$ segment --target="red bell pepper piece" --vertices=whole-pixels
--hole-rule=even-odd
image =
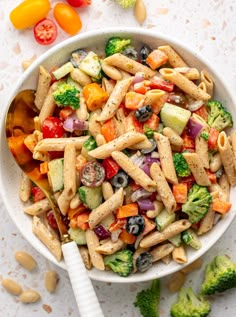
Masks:
[[[110,179],[117,174],[120,168],[120,167],[111,157],[107,157],[109,158],[104,159],[102,163],[103,166],[105,170],[106,178],[106,179]]]

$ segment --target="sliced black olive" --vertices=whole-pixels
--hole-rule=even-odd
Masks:
[[[145,105],[147,106],[144,106],[136,110],[134,114],[136,118],[139,122],[143,122],[147,120],[151,117],[152,113],[152,107],[149,105]]]
[[[124,171],[120,171],[112,178],[111,182],[112,186],[116,187],[117,188],[126,187],[128,184],[129,177]]]
[[[141,63],[146,65],[146,59],[147,57],[151,52],[152,51],[150,47],[146,46],[142,46],[144,47],[141,47],[140,52],[140,57]]]
[[[84,59],[87,54],[87,52],[86,51],[82,49],[78,49],[78,50],[73,51],[71,55],[70,61],[73,65],[74,67],[78,67],[83,59]]]
[[[152,265],[152,256],[149,252],[146,252],[142,253],[137,257],[136,262],[136,266],[138,271],[140,272],[144,272],[148,270]]]
[[[133,234],[134,236],[138,236],[140,234],[144,231],[145,223],[144,217],[140,215],[136,216],[133,216],[128,218],[126,226],[126,231],[129,233]]]
[[[156,142],[154,139],[150,138],[148,139],[152,144],[153,145],[149,148],[147,149],[143,149],[142,148],[141,153],[146,154],[153,152],[156,147],[157,147]]]
[[[126,56],[131,59],[136,60],[138,60],[138,53],[133,47],[130,47],[126,48],[123,52],[122,50],[122,54]]]

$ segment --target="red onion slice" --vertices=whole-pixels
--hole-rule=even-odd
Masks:
[[[148,199],[140,199],[138,200],[137,201],[137,202],[139,206],[140,209],[143,210],[153,210],[155,209],[154,205],[152,201]]]
[[[202,125],[198,122],[192,118],[190,118],[188,122],[187,127],[189,133],[190,134],[188,135],[194,139],[196,138],[198,134],[201,130],[203,127],[203,125]]]

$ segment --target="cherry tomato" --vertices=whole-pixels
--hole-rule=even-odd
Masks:
[[[10,12],[10,19],[13,25],[16,29],[24,29],[30,27],[34,25],[39,21],[46,17],[49,12],[50,8],[50,4],[49,0],[28,0],[21,3]]]
[[[46,18],[38,22],[34,27],[34,35],[37,42],[42,45],[46,45],[50,44],[54,42],[57,36],[57,27],[55,23],[51,20]]]
[[[58,228],[56,220],[54,215],[52,211],[49,211],[47,214],[46,218],[47,218],[48,223],[52,229],[57,230]]]
[[[33,201],[36,202],[44,198],[45,198],[45,194],[44,193],[39,187],[35,186],[34,186],[31,191],[31,192],[33,196]]]
[[[49,117],[45,119],[42,125],[42,128],[43,138],[59,138],[63,137],[64,133],[63,123],[59,118],[55,117]]]
[[[101,164],[96,161],[90,161],[83,166],[81,172],[81,181],[83,184],[84,185],[90,187],[96,187],[100,186],[103,182],[105,178],[105,170]]]
[[[71,7],[71,6],[64,3],[57,3],[55,6],[53,11],[54,17],[61,28],[67,33],[71,35],[74,35],[79,32],[82,26],[82,23],[80,17],[75,9]]]
[[[91,4],[92,0],[67,0],[67,1],[70,5],[74,7],[78,7],[89,6]]]

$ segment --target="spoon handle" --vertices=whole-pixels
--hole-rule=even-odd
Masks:
[[[91,281],[89,278],[78,248],[78,247],[74,241],[70,242],[62,245],[62,249],[65,261],[69,276],[72,286],[76,300],[81,317],[104,317],[103,313],[100,306],[99,302]]]

